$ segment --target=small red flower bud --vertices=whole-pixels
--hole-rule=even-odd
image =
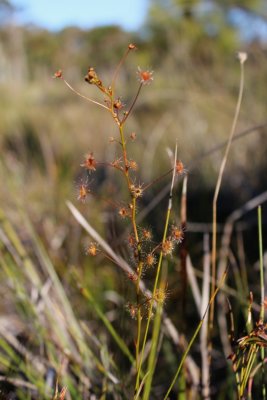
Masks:
[[[63,73],[62,70],[59,70],[55,72],[53,77],[56,78],[62,78],[63,77]]]
[[[124,107],[124,105],[119,97],[118,99],[114,101],[113,105],[115,109],[120,110]]]
[[[93,67],[89,67],[88,70],[87,74],[84,79],[89,83],[92,84],[94,84],[98,78],[96,73]]]
[[[98,87],[103,91],[107,90],[103,87],[102,82],[98,77],[98,76],[95,71],[93,67],[89,67],[87,74],[84,79],[86,79],[84,80],[90,84],[93,84],[97,86]]]
[[[150,70],[145,71],[141,70],[139,66],[137,72],[140,83],[144,85],[147,84],[151,83],[153,80],[153,71],[148,71]]]
[[[131,43],[128,45],[128,49],[131,50],[136,50],[137,48],[135,44]]]

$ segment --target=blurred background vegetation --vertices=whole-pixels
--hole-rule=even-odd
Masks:
[[[137,89],[136,71],[138,66],[154,70],[154,83],[144,89],[128,124],[128,133],[135,132],[138,140],[131,145],[132,157],[139,163],[140,182],[149,182],[170,168],[166,148],[172,148],[178,140],[178,155],[189,172],[188,189],[188,222],[211,222],[212,196],[222,155],[222,149],[205,156],[206,152],[227,141],[234,113],[239,84],[239,64],[235,54],[241,50],[249,53],[245,68],[245,93],[238,125],[238,133],[260,126],[233,143],[219,201],[218,218],[223,223],[227,215],[267,188],[267,116],[266,112],[267,96],[267,6],[265,0],[193,0],[189,1],[163,0],[151,0],[145,23],[138,32],[125,32],[118,26],[106,26],[85,30],[72,26],[55,33],[35,26],[19,26],[14,23],[13,15],[16,11],[9,2],[1,0],[0,5],[0,182],[0,202],[2,211],[15,228],[28,251],[32,251],[30,236],[23,221],[26,214],[46,249],[73,303],[79,307],[79,317],[88,318],[88,310],[81,307],[73,273],[78,271],[86,285],[93,288],[94,294],[100,303],[104,303],[106,291],[116,289],[118,275],[107,261],[99,260],[97,268],[84,253],[84,234],[70,215],[65,203],[69,199],[79,206],[83,214],[110,240],[114,223],[109,210],[103,213],[101,202],[92,199],[86,204],[78,205],[75,187],[81,176],[80,166],[84,155],[92,150],[97,160],[112,161],[118,150],[108,139],[116,134],[107,113],[73,95],[60,81],[52,79],[54,72],[62,68],[65,77],[79,92],[102,101],[98,93],[83,80],[88,67],[93,66],[103,81],[108,82],[128,43],[133,42],[139,48],[127,59],[118,83],[123,102],[129,104]],[[256,214],[246,216],[245,246],[248,265],[253,265],[258,259],[256,233],[257,223]],[[100,168],[92,179],[100,198],[111,197],[120,185],[104,168]],[[11,297],[12,289],[2,271],[0,290],[9,300],[0,306],[4,314],[15,313],[17,299]],[[201,266],[202,245],[189,229],[188,240],[196,267]],[[161,229],[160,211],[156,207],[147,218],[147,224]],[[167,184],[167,179],[152,188],[151,193],[143,200],[145,205]],[[124,279],[120,278],[119,285],[124,286]]]

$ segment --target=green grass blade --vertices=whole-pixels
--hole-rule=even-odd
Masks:
[[[81,292],[82,292],[83,296],[87,299],[96,312],[98,316],[104,324],[110,334],[121,350],[127,357],[133,365],[135,362],[135,360],[124,341],[121,338],[103,312],[96,302],[92,295],[88,289],[82,288]]]

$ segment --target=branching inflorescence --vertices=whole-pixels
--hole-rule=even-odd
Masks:
[[[135,354],[136,379],[135,388],[135,398],[138,399],[144,384],[144,398],[149,395],[150,385],[140,381],[144,375],[144,350],[148,340],[148,335],[151,328],[152,316],[156,315],[152,333],[152,344],[158,336],[159,326],[156,322],[161,320],[162,310],[168,294],[167,284],[161,276],[162,262],[163,258],[169,256],[173,253],[175,246],[183,240],[184,232],[182,228],[176,225],[169,226],[171,207],[171,196],[166,216],[162,241],[154,244],[152,230],[137,225],[138,202],[148,188],[163,177],[171,173],[173,174],[172,190],[175,176],[180,176],[186,173],[182,162],[175,158],[173,167],[161,177],[146,185],[138,181],[136,174],[138,167],[137,162],[130,157],[128,153],[127,142],[125,134],[125,125],[134,108],[143,87],[153,82],[153,71],[142,69],[138,66],[137,74],[139,85],[136,93],[128,109],[116,92],[116,83],[120,69],[130,52],[137,49],[134,44],[130,44],[114,72],[110,85],[106,87],[93,67],[89,67],[85,79],[87,83],[96,87],[104,96],[103,103],[93,100],[75,90],[65,79],[61,70],[55,72],[54,77],[63,80],[67,87],[77,95],[109,112],[118,129],[118,138],[111,137],[109,141],[119,144],[121,155],[110,163],[104,163],[95,159],[93,152],[88,152],[80,165],[87,173],[92,174],[96,171],[99,165],[104,165],[115,169],[123,174],[128,190],[129,196],[127,200],[116,204],[117,213],[120,218],[130,220],[131,230],[128,236],[128,244],[133,256],[133,273],[128,273],[127,277],[134,286],[136,295],[135,302],[130,301],[126,304],[130,315],[136,321]],[[145,271],[152,268],[156,268],[154,281],[150,296],[141,290],[141,281],[145,276]],[[88,181],[87,181],[79,184],[77,199],[83,203],[92,192]],[[93,257],[99,253],[98,243],[90,242],[86,249],[86,254]],[[151,382],[153,372],[148,364],[153,361],[153,355],[148,363],[146,376],[151,375],[147,382]],[[129,136],[131,141],[136,141],[136,135],[133,131]]]

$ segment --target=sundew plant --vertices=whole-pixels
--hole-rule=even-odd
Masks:
[[[142,147],[142,133],[130,130],[130,122],[144,91],[149,92],[156,78],[152,70],[137,66],[136,75],[130,78],[136,85],[136,92],[125,102],[120,92],[120,80],[126,60],[138,49],[131,42],[114,70],[107,85],[96,67],[89,67],[86,73],[84,87],[89,96],[76,90],[61,69],[52,76],[60,83],[65,84],[72,93],[88,103],[90,113],[97,107],[110,118],[112,137],[103,136],[102,142],[107,141],[110,151],[101,160],[94,148],[94,138],[77,163],[76,196],[75,202],[66,201],[71,220],[54,241],[60,247],[71,224],[78,228],[77,242],[72,244],[76,251],[84,246],[86,267],[67,261],[68,271],[65,276],[52,262],[41,239],[23,210],[19,210],[23,232],[15,228],[5,212],[0,209],[0,250],[1,276],[9,282],[4,289],[5,298],[12,299],[11,309],[17,312],[16,324],[5,316],[0,325],[0,399],[91,400],[107,400],[228,399],[266,399],[266,364],[267,328],[265,320],[266,298],[265,293],[261,203],[267,200],[267,192],[257,196],[235,211],[219,226],[217,216],[220,203],[220,191],[239,116],[243,96],[246,53],[238,53],[240,72],[239,90],[228,139],[224,144],[210,213],[213,224],[206,224],[200,241],[193,245],[201,249],[200,268],[195,268],[190,256],[192,243],[187,215],[190,168],[181,161],[179,145],[174,142],[168,143],[169,168],[151,181],[142,180],[142,162],[147,155],[143,154],[138,163],[134,156]],[[247,212],[254,212],[258,207],[258,232],[260,297],[250,282],[242,253],[238,262],[231,248],[231,239],[234,234],[235,223]],[[117,224],[113,241],[109,239],[104,220],[108,212]],[[98,280],[102,273],[108,278],[113,275],[107,291]],[[106,175],[104,192],[99,177],[104,171]],[[102,222],[96,227],[95,221],[85,217],[89,208],[89,215]],[[156,208],[157,212],[149,220],[147,211]],[[58,264],[64,269],[66,258],[59,258]]]
[[[104,85],[94,68],[90,67],[84,80],[94,86],[103,93],[105,100],[101,103],[78,93],[65,79],[61,70],[55,72],[55,77],[63,80],[66,85],[78,95],[109,112],[117,129],[118,135],[109,139],[118,147],[120,155],[111,162],[105,162],[95,159],[93,151],[88,152],[80,166],[86,171],[86,177],[79,185],[77,199],[83,203],[91,195],[90,180],[99,165],[115,169],[121,176],[127,188],[128,197],[124,199],[113,199],[114,208],[119,218],[129,221],[129,229],[127,235],[127,240],[129,252],[129,260],[126,264],[110,249],[106,252],[106,247],[102,240],[90,242],[86,249],[87,255],[94,257],[101,251],[114,263],[123,268],[130,284],[134,287],[135,297],[127,299],[127,306],[129,317],[133,319],[135,327],[132,340],[134,344],[134,355],[128,354],[135,371],[135,381],[130,392],[136,399],[141,398],[146,399],[150,398],[152,381],[157,358],[160,330],[164,305],[168,296],[167,274],[162,272],[163,260],[171,256],[176,246],[180,244],[184,237],[184,230],[181,224],[171,223],[172,197],[173,188],[177,177],[185,177],[185,170],[182,162],[177,159],[177,148],[172,160],[173,167],[164,175],[170,175],[170,187],[169,202],[166,212],[166,217],[163,225],[162,240],[156,244],[152,228],[143,227],[138,221],[139,200],[150,187],[161,178],[147,184],[139,181],[137,173],[138,169],[137,162],[131,158],[128,148],[128,142],[136,142],[137,138],[134,132],[127,132],[127,121],[132,113],[143,88],[153,82],[153,71],[142,69],[138,66],[137,74],[139,86],[131,104],[127,108],[116,91],[116,84],[120,70],[129,53],[136,50],[135,44],[129,44],[127,50],[116,68],[109,86]],[[151,270],[154,272],[153,285],[149,287],[145,285],[146,273]],[[147,348],[149,348],[149,356],[147,356]]]

